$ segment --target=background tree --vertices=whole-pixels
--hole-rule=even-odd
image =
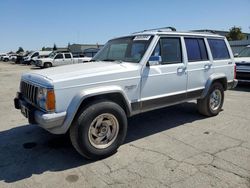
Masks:
[[[67,47],[70,52],[70,46],[71,46],[70,42],[68,42],[68,46]]]
[[[53,50],[54,51],[58,50],[57,49],[56,43],[55,45],[54,43]]]
[[[239,27],[233,26],[235,27],[232,27],[229,31],[229,32],[226,37],[227,37],[227,39],[231,41],[234,40],[242,40],[246,38],[246,36],[242,33],[242,29]]]
[[[47,49],[44,47],[42,47],[42,51],[45,51]]]
[[[23,48],[21,47],[20,46],[16,52],[18,54],[22,52],[24,52]]]

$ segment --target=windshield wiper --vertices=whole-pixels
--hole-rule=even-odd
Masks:
[[[106,61],[113,62],[122,63],[122,60],[118,60],[110,59],[104,59],[100,61]]]
[[[89,61],[92,62],[100,61],[111,62],[115,62],[122,63],[122,60],[106,59],[102,59],[104,60],[97,59],[97,60],[92,59],[92,60]]]
[[[111,61],[112,62],[117,60],[111,59],[104,59],[100,61]]]

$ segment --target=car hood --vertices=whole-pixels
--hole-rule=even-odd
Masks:
[[[128,63],[106,62],[92,62],[88,63],[83,63],[50,68],[41,70],[34,71],[30,73],[23,75],[23,78],[35,81],[37,83],[43,80],[47,80],[48,81],[58,88],[80,84],[87,84],[100,82],[104,82],[114,80],[131,77],[137,77],[140,73],[140,64],[132,63]]]

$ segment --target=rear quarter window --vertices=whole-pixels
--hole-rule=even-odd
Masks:
[[[228,49],[224,40],[222,39],[208,39],[208,41],[211,51],[213,58],[213,59],[217,60],[224,59],[229,59],[230,57],[228,50]]]

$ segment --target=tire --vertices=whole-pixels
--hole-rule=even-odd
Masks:
[[[47,68],[52,67],[52,64],[48,62],[44,63],[44,66],[42,67]]]
[[[219,111],[220,112],[223,105],[224,99],[224,89],[221,83],[217,82],[213,83],[204,99],[197,99],[197,107],[200,114],[204,115],[209,117],[218,115]]]
[[[77,151],[83,156],[88,159],[95,160],[105,158],[115,153],[119,147],[124,141],[126,136],[127,128],[127,118],[125,113],[123,109],[117,104],[113,102],[109,101],[97,101],[92,103],[85,108],[80,111],[70,128],[70,137],[72,144]],[[100,139],[100,141],[97,140]]]
[[[29,65],[34,65],[35,63],[35,61],[33,60],[31,60]]]

